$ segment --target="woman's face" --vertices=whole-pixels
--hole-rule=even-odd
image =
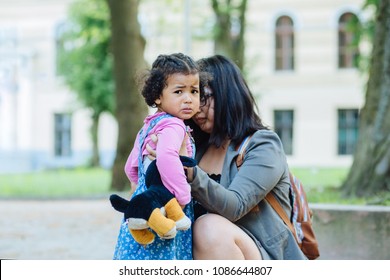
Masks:
[[[211,134],[214,124],[214,99],[213,94],[210,88],[206,86],[205,91],[205,100],[206,98],[205,104],[200,106],[200,112],[196,114],[193,118],[194,122],[201,128],[201,130],[207,133]]]

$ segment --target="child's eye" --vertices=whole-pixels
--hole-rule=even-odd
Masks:
[[[180,94],[182,93],[182,90],[178,90],[173,93]]]
[[[199,92],[199,90],[192,90],[193,95],[194,94],[198,94]]]

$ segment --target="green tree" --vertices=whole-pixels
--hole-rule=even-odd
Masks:
[[[111,189],[118,190],[123,190],[128,184],[128,180],[125,175],[123,169],[130,151],[140,128],[147,113],[147,107],[141,95],[138,90],[136,79],[137,72],[147,66],[144,57],[145,41],[141,34],[139,23],[137,19],[138,11],[138,0],[107,0],[110,12],[112,37],[111,48],[114,59],[115,98],[116,102],[115,116],[118,122],[118,135],[116,155],[112,171]]]
[[[63,76],[66,84],[77,94],[78,98],[84,106],[90,109],[92,121],[91,132],[93,147],[92,157],[90,162],[91,166],[99,166],[98,133],[99,119],[102,113],[107,112],[112,113],[114,107],[112,71],[112,60],[109,50],[110,31],[109,26],[109,15],[107,7],[104,2],[97,0],[78,0],[71,5],[69,15],[69,20],[65,25],[62,34],[60,34],[59,42],[61,42],[58,57],[58,68],[59,74]]]
[[[353,43],[353,48],[359,48],[359,46],[362,42],[366,42],[372,45],[374,39],[375,31],[375,26],[376,20],[375,16],[367,18],[365,22],[360,22],[357,17],[350,23],[349,27],[351,32],[356,33],[355,39]],[[368,74],[369,70],[371,57],[371,53],[370,52],[366,53],[359,53],[358,60],[357,62],[361,72],[364,74]],[[365,4],[363,5],[362,10],[371,10],[378,11],[379,0],[366,0]]]
[[[378,0],[373,40],[373,46],[369,70],[369,76],[366,91],[365,103],[360,113],[359,130],[359,134],[353,162],[352,166],[346,179],[342,186],[343,193],[348,196],[365,196],[380,195],[384,199],[389,199],[388,194],[390,190],[390,35],[390,2],[387,0]],[[369,2],[376,3],[371,0]]]
[[[212,7],[216,18],[214,33],[215,48],[213,52],[224,55],[230,58],[238,65],[241,70],[244,66],[245,41],[244,41],[246,22],[245,17],[247,5],[247,0],[211,0]]]

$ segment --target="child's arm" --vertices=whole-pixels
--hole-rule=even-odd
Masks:
[[[156,153],[158,154],[157,165],[163,184],[177,199],[180,205],[186,205],[191,199],[190,188],[185,175],[183,166],[179,158],[179,152],[186,134],[184,125],[180,125],[179,123],[175,123],[165,126],[162,130],[158,132],[158,139]]]
[[[184,156],[189,156],[188,149],[188,140],[189,136],[187,132],[180,148],[179,155]],[[156,150],[153,148],[147,143],[145,149],[147,150],[148,154],[149,155],[147,155],[150,160],[155,160],[156,158]],[[150,138],[156,145],[158,140],[158,139],[156,134],[152,134]]]
[[[124,170],[130,182],[135,182],[136,185],[138,182],[138,166],[139,146],[139,136],[137,135],[133,148],[126,162]]]

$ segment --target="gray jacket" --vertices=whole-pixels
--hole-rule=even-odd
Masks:
[[[291,212],[289,196],[289,170],[281,142],[277,134],[269,130],[258,130],[251,138],[246,149],[243,163],[238,171],[235,161],[238,153],[233,145],[229,146],[224,162],[220,184],[209,178],[208,174],[197,166],[194,170],[194,180],[190,183],[193,197],[198,201],[210,212],[220,214],[242,228],[257,244],[262,255],[263,259],[307,259],[296,243],[293,235],[275,211],[264,199],[267,193],[273,190],[289,216]],[[206,149],[199,148],[196,154],[197,160],[200,160]]]

